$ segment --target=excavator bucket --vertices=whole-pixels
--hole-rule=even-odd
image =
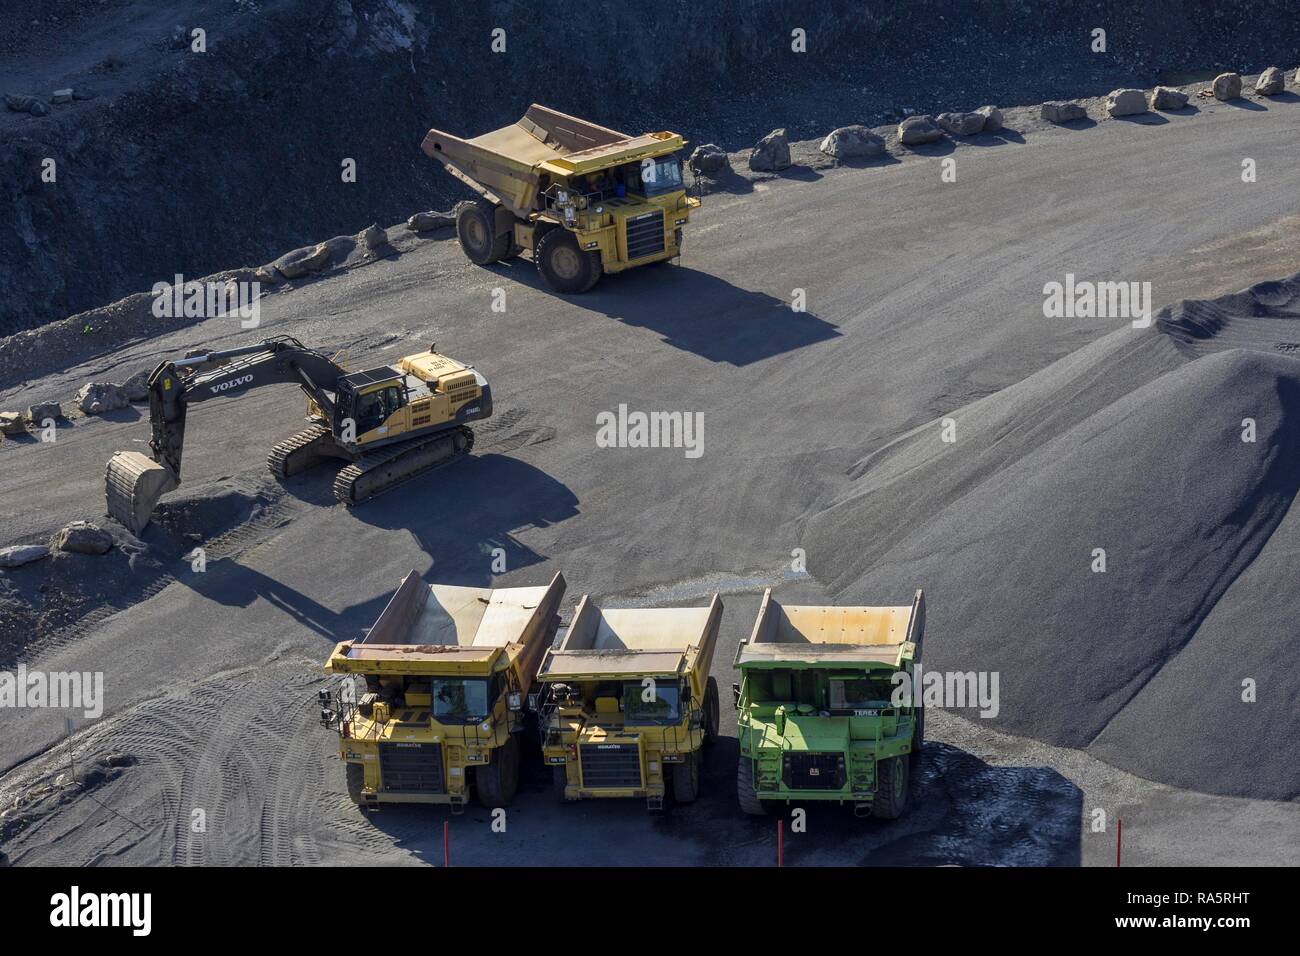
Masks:
[[[178,486],[178,482],[169,469],[138,452],[117,452],[106,466],[106,497],[108,514],[137,536],[149,523],[154,507],[162,495]]]

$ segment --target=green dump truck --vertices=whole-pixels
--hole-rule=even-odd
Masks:
[[[739,755],[737,785],[739,803],[746,814],[762,814],[775,804],[816,800],[852,803],[857,814],[895,820],[904,810],[908,796],[910,772],[921,750],[924,718],[918,701],[895,705],[896,674],[906,673],[909,688],[913,666],[920,661],[925,615],[923,592],[918,590],[911,606],[862,607],[782,606],[766,590],[751,637],[738,646],[735,662],[742,679],[735,685]]]

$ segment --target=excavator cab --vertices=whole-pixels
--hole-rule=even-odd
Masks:
[[[334,430],[336,435],[343,435],[349,419],[354,425],[354,441],[371,432],[383,428],[390,418],[409,403],[408,389],[403,375],[391,366],[344,375],[338,382],[336,398]]]

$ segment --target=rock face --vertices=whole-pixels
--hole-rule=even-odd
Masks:
[[[904,145],[916,145],[938,141],[943,138],[943,132],[930,115],[920,115],[907,118],[900,123],[897,131],[900,143]]]
[[[48,557],[50,553],[49,547],[42,545],[20,545],[0,549],[0,568],[14,568]]]
[[[1157,86],[1150,95],[1149,105],[1151,109],[1168,111],[1186,108],[1189,98],[1187,94],[1172,88],[1161,86]]]
[[[48,419],[58,420],[64,416],[59,402],[44,402],[34,404],[28,407],[26,411],[27,420],[38,426]]]
[[[412,215],[406,222],[406,227],[412,232],[424,232],[442,228],[450,228],[455,226],[455,215],[434,211],[424,211]]]
[[[1242,81],[1240,75],[1234,72],[1229,72],[1218,75],[1213,82],[1212,87],[1213,97],[1219,100],[1226,101],[1240,97],[1242,88]]]
[[[869,157],[882,155],[885,151],[884,139],[863,125],[852,125],[835,129],[824,138],[819,147],[822,153],[837,158]]]
[[[53,544],[56,549],[61,551],[94,555],[104,554],[113,546],[112,535],[92,523],[78,520],[60,530],[55,537]]]
[[[984,115],[978,112],[946,112],[940,114],[937,118],[938,125],[949,134],[959,136],[969,136],[977,134],[984,129],[985,121]]]
[[[1074,102],[1066,101],[1050,101],[1042,104],[1041,111],[1041,118],[1046,121],[1058,124],[1086,118],[1086,111],[1082,105]]]
[[[983,131],[987,133],[999,132],[1003,127],[1003,115],[997,107],[990,105],[981,107],[974,111],[984,117]]]
[[[330,251],[328,244],[322,243],[312,247],[304,247],[292,251],[275,260],[272,264],[281,274],[290,279],[298,278],[321,270],[329,263]]]
[[[21,415],[16,412],[0,412],[0,433],[7,435],[19,435],[26,433],[26,428]]]
[[[1117,117],[1135,115],[1147,112],[1148,106],[1146,96],[1142,90],[1134,89],[1119,89],[1111,92],[1108,96],[1106,102],[1106,109],[1110,116]]]
[[[754,148],[748,160],[749,168],[754,171],[773,171],[787,169],[791,164],[791,160],[788,140],[785,128],[778,128],[762,138]]]
[[[1285,89],[1285,77],[1283,71],[1277,67],[1269,67],[1258,78],[1254,88],[1257,95],[1270,96],[1280,94]]]
[[[121,385],[109,383],[86,383],[77,394],[77,404],[83,413],[97,415],[127,407],[130,401]]]
[[[687,163],[695,172],[709,175],[730,169],[730,160],[728,154],[715,144],[708,143],[698,146],[691,154]]]

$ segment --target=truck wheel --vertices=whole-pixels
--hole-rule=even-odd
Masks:
[[[562,766],[554,766],[552,769],[552,788],[553,794],[558,802],[562,803],[566,802],[567,772],[566,767]]]
[[[362,793],[364,782],[364,765],[357,763],[347,762],[345,765],[346,779],[348,794],[352,801],[359,806],[366,806]]]
[[[900,756],[877,762],[877,791],[872,806],[872,815],[887,820],[897,819],[904,812],[909,788],[909,761]]]
[[[720,711],[719,693],[716,678],[708,677],[704,702],[705,718],[705,730],[704,741],[705,745],[711,745],[716,742],[719,733]]]
[[[739,758],[737,773],[737,794],[739,804],[743,812],[749,815],[760,816],[765,815],[767,811],[763,804],[757,797],[753,779],[753,765],[752,760],[742,754]]]
[[[510,735],[506,743],[494,753],[490,764],[475,768],[475,782],[479,803],[488,808],[504,807],[509,805],[517,792],[519,771],[519,750],[516,735]]]
[[[914,710],[916,721],[913,737],[912,750],[909,756],[913,770],[920,762],[924,739],[924,732],[925,712],[923,707],[919,707]]]
[[[486,265],[498,261],[508,253],[512,239],[510,232],[498,236],[495,232],[495,207],[484,199],[466,200],[456,206],[456,232],[462,249],[471,262],[480,265]]]
[[[693,803],[697,798],[699,791],[699,774],[700,768],[699,751],[688,753],[685,763],[675,764],[671,773],[673,796],[676,803],[683,804]]]
[[[578,294],[589,290],[602,275],[602,267],[599,252],[586,252],[580,249],[573,234],[563,228],[555,228],[548,231],[536,242],[535,257],[537,267],[547,285],[554,291],[564,294]]]

